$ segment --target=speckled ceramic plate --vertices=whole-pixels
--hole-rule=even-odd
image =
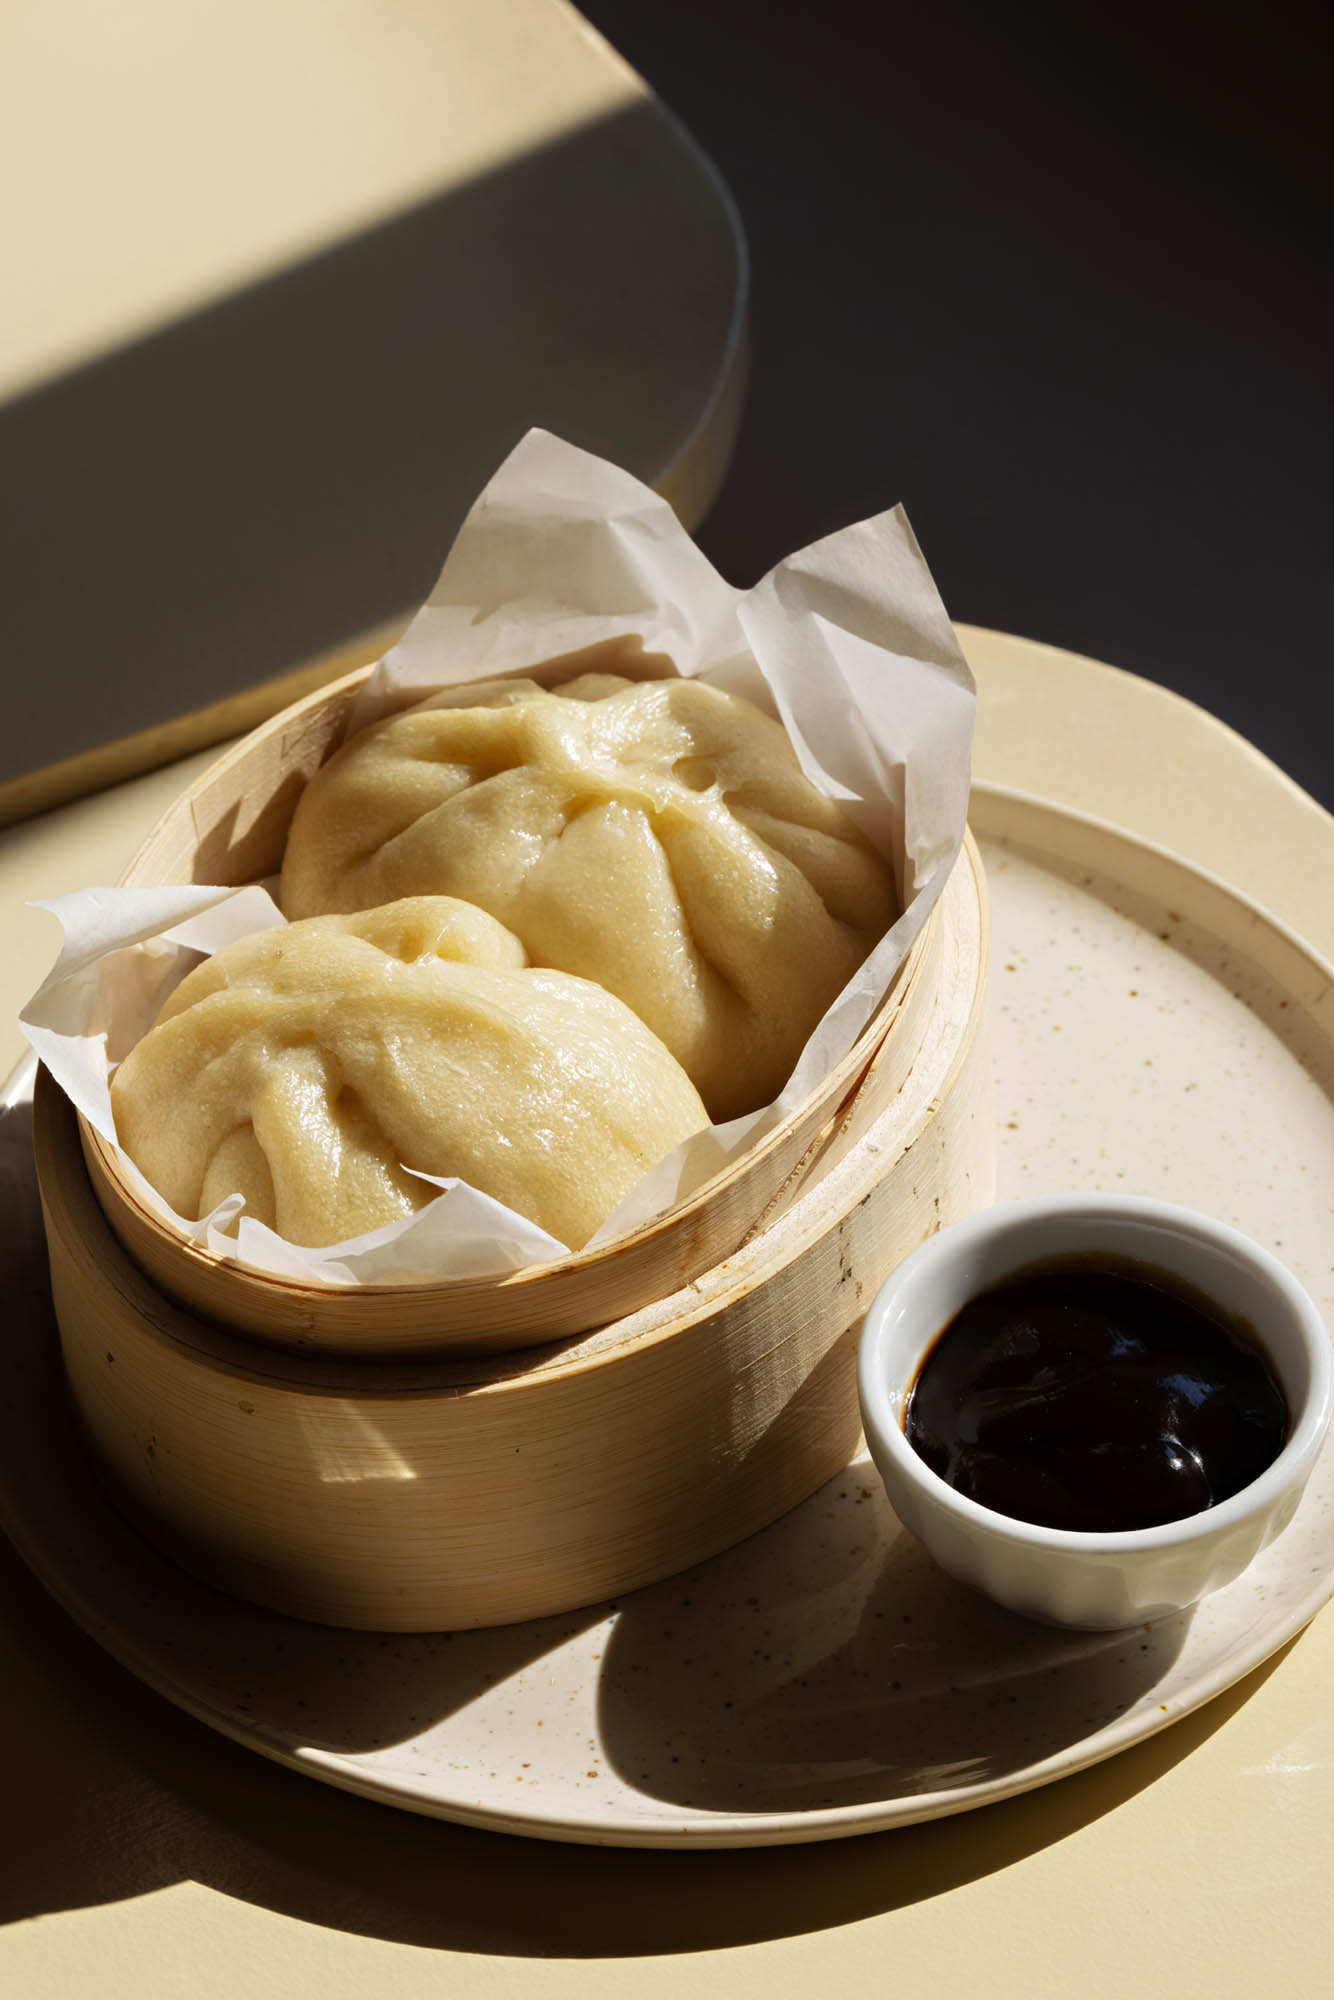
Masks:
[[[286,1620],[207,1590],[140,1543],[106,1504],[74,1426],[60,1375],[26,1135],[27,1077],[18,1076],[3,1129],[3,1264],[14,1311],[0,1362],[0,1515],[29,1563],[92,1637],[165,1696],[241,1742],[323,1780],[426,1814],[551,1839],[649,1846],[753,1845],[836,1837],[949,1814],[1045,1783],[1139,1741],[1233,1683],[1294,1635],[1330,1595],[1334,1573],[1334,1456],[1327,1454],[1291,1527],[1240,1581],[1187,1614],[1117,1635],[1064,1634],[1024,1624],[945,1579],[898,1526],[865,1459],[762,1534],[679,1578],[585,1613],[497,1631],[405,1637],[339,1632]],[[1243,1227],[1286,1258],[1330,1316],[1334,1309],[1334,990],[1330,972],[1297,940],[1221,884],[1114,830],[1020,797],[979,792],[973,814],[990,869],[994,935],[993,1000],[1002,1197],[1064,1189],[1140,1190],[1196,1205]]]

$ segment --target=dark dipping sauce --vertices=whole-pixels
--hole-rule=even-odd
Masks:
[[[1118,1533],[1175,1521],[1214,1506],[1247,1486],[1274,1461],[1289,1435],[1290,1417],[1284,1394],[1253,1334],[1241,1322],[1227,1323],[1208,1302],[1172,1277],[1131,1259],[1091,1255],[1038,1263],[970,1301],[936,1338],[917,1373],[904,1414],[905,1437],[927,1464],[955,1490],[987,1508],[1021,1520],[1066,1530]]]

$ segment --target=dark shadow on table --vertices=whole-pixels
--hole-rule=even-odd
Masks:
[[[543,426],[652,480],[678,459],[702,420],[735,337],[744,251],[706,161],[647,95],[342,241],[0,406],[0,540],[6,556],[0,639],[8,704],[0,781],[220,701],[408,611],[429,592],[468,504],[530,424]],[[681,286],[680,238],[689,240],[690,285]]]
[[[1153,679],[1222,716],[1334,809],[1334,679],[1328,671],[1327,554],[1334,528],[1334,402],[1327,393],[1334,318],[1326,242],[1333,184],[1324,11],[1311,0],[1250,0],[1208,13],[1165,0],[1151,8],[955,0],[909,9],[827,0],[816,10],[783,0],[584,1],[584,11],[664,97],[718,163],[743,214],[753,265],[753,369],[735,460],[700,542],[722,572],[743,585],[823,533],[903,501],[953,618],[1069,648]]]

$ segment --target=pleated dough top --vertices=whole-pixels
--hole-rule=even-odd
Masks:
[[[128,1155],[177,1213],[196,1220],[232,1192],[244,1193],[248,1211],[299,1245],[329,1245],[411,1214],[439,1192],[412,1172],[461,1177],[579,1249],[648,1167],[709,1121],[695,1090],[668,1051],[622,1002],[587,980],[528,967],[522,944],[482,911],[440,896],[265,931],[227,946],[188,975],[112,1079],[117,1134]]]
[[[282,903],[290,917],[362,909],[403,896],[447,893],[485,908],[522,940],[532,962],[593,979],[626,1002],[677,1057],[717,1121],[754,1108],[776,1097],[815,1024],[898,913],[891,871],[845,813],[805,778],[783,728],[749,703],[694,680],[631,681],[587,674],[550,692],[524,679],[478,684],[446,693],[367,729],[343,746],[310,782],[293,819],[282,877]]]

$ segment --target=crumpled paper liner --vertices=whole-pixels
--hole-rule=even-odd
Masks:
[[[976,689],[901,507],[840,531],[791,556],[748,592],[719,577],[663,500],[629,474],[542,431],[531,431],[502,465],[468,514],[433,591],[397,646],[373,669],[349,722],[349,733],[433,693],[492,676],[568,677],[550,662],[615,642],[643,649],[638,665],[615,661],[613,670],[696,677],[747,698],[784,723],[806,776],[842,805],[891,864],[903,913],[816,1026],[780,1096],[766,1108],[697,1134],[647,1173],[592,1239],[603,1244],[687,1197],[800,1104],[849,1050],[886,994],[944,885],[965,833]],[[109,1077],[189,967],[234,938],[285,921],[264,887],[93,888],[48,904],[66,931],[59,961],[20,1017],[29,1041],[80,1112],[114,1146]],[[121,1153],[122,1167],[146,1204],[196,1243],[258,1271],[343,1285],[495,1276],[568,1255],[567,1246],[465,1182],[439,1180],[440,1195],[412,1217],[323,1250],[291,1245],[248,1214],[235,1194],[198,1222],[176,1216]]]

